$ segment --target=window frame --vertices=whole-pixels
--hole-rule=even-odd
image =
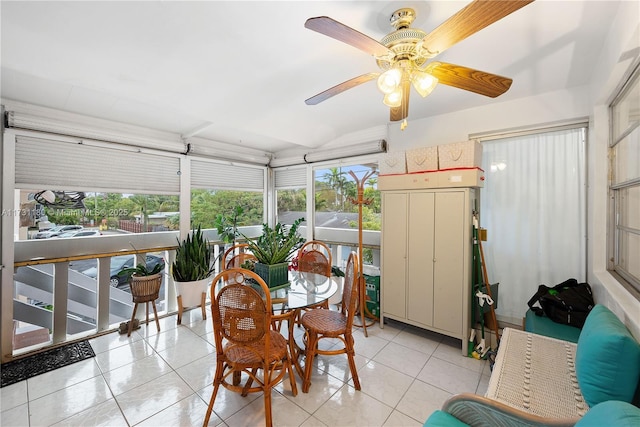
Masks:
[[[609,118],[608,177],[608,197],[609,202],[607,208],[608,225],[607,246],[607,269],[635,298],[640,300],[640,277],[636,277],[623,267],[621,257],[621,242],[623,233],[629,233],[640,235],[640,228],[620,226],[619,221],[620,216],[625,210],[623,206],[623,193],[628,189],[640,187],[640,173],[635,176],[627,176],[624,181],[617,182],[616,177],[618,166],[616,152],[616,146],[625,140],[631,144],[638,143],[638,139],[629,139],[634,132],[640,132],[640,117],[630,121],[625,128],[620,128],[620,123],[617,108],[631,97],[640,98],[640,94],[632,92],[640,89],[640,63],[634,68],[608,107]],[[640,146],[635,148],[640,151]]]

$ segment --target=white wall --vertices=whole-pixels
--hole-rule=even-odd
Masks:
[[[435,145],[466,140],[472,134],[555,124],[588,117],[590,123],[588,145],[588,281],[593,287],[596,301],[607,305],[625,322],[635,336],[640,340],[640,302],[628,294],[606,270],[607,151],[609,135],[607,106],[616,92],[618,86],[640,55],[640,25],[638,21],[640,14],[640,1],[625,1],[622,5],[606,41],[606,47],[589,85],[540,95],[524,99],[496,103],[486,106],[410,122],[403,132],[398,125],[389,127],[388,143],[390,151],[403,150],[414,147]]]

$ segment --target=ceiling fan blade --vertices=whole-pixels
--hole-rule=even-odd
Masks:
[[[365,52],[378,57],[382,56],[393,55],[392,51],[377,41],[366,35],[333,19],[326,16],[310,18],[305,22],[305,27],[338,40],[355,47]]]
[[[422,39],[422,47],[434,55],[439,54],[455,44],[534,1],[535,0],[503,0],[499,1],[485,0],[475,0],[456,13]]]
[[[407,78],[402,81],[402,89],[403,93],[401,106],[397,107],[392,107],[390,110],[390,121],[400,121],[408,117],[408,112],[410,91],[411,83]]]
[[[305,104],[310,105],[315,105],[327,99],[343,92],[354,87],[367,82],[374,79],[378,77],[379,73],[368,73],[351,79],[330,88],[312,97],[305,100]]]
[[[429,65],[426,70],[438,79],[439,83],[480,94],[486,96],[494,98],[506,92],[510,87],[512,83],[512,79],[505,77],[449,63],[434,62]]]

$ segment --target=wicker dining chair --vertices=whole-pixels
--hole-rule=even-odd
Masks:
[[[252,392],[263,392],[265,409],[265,426],[272,427],[271,390],[288,372],[293,396],[297,395],[297,389],[287,342],[281,334],[271,328],[271,298],[269,289],[263,280],[255,273],[247,269],[232,268],[219,273],[213,280],[211,286],[212,314],[216,354],[216,369],[213,384],[214,388],[207,410],[203,426],[207,426],[220,385],[231,391],[239,392],[244,396]],[[225,286],[216,293],[219,284]]]
[[[332,256],[330,248],[323,242],[315,240],[312,240],[305,243],[298,251],[298,270],[304,272],[309,272],[323,275],[328,277],[331,276],[332,260]]]
[[[351,252],[347,262],[342,295],[342,301],[339,311],[329,310],[319,308],[308,311],[302,315],[301,323],[305,330],[305,370],[302,389],[305,393],[309,391],[313,366],[313,361],[316,355],[331,355],[346,354],[354,385],[357,390],[361,388],[355,362],[354,340],[352,333],[353,323],[358,301],[358,280],[359,274],[357,253]],[[332,347],[326,350],[321,349],[318,344],[322,338],[337,338],[344,344],[338,348]]]
[[[298,252],[297,259],[298,271],[303,272],[307,272],[319,274],[329,277],[331,276],[332,262],[332,256],[330,248],[323,242],[315,240],[305,242]],[[329,309],[329,302],[327,300],[319,304],[307,307],[304,311],[316,308],[322,308]],[[299,324],[301,312],[294,321]]]

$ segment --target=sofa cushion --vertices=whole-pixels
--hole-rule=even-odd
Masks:
[[[578,341],[576,353],[576,374],[579,386],[585,400],[591,408],[601,402],[612,400],[631,402],[640,379],[640,346],[620,320],[604,305],[598,304],[591,311],[583,327]]]
[[[635,427],[640,426],[640,409],[629,403],[618,401],[609,401],[600,403],[589,410],[585,415],[574,427],[600,427],[605,426],[628,427]]]
[[[435,410],[426,421],[422,427],[468,427],[468,425],[464,423],[452,415],[446,412],[439,410]]]

